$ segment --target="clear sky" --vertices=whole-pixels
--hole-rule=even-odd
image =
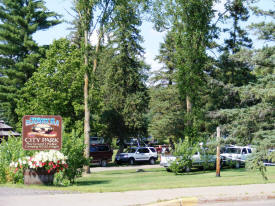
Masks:
[[[160,44],[163,40],[165,33],[160,33],[154,30],[151,23],[145,22],[141,28],[141,34],[144,39],[143,47],[145,50],[145,56],[146,62],[151,66],[152,70],[156,70],[160,68],[161,65],[156,61],[154,59],[158,53]],[[47,44],[51,44],[54,39],[58,39],[62,37],[65,37],[71,32],[67,29],[71,26],[68,23],[64,22],[48,30],[44,31],[39,31],[34,35],[34,39],[41,45]],[[72,0],[45,0],[46,6],[50,11],[54,11],[59,14],[63,16],[63,20],[67,21],[71,21],[73,18],[73,13],[71,9],[72,5]],[[262,8],[267,10],[270,9],[274,9],[274,4],[273,0],[262,0],[260,6]],[[222,4],[216,5],[216,9],[222,10]],[[262,42],[256,42],[256,47],[262,47]],[[259,19],[256,18],[252,18],[251,21],[255,22]],[[223,3],[226,0],[222,0]]]

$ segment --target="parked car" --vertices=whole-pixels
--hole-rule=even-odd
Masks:
[[[200,150],[199,152],[198,150],[192,157],[192,167],[203,167],[205,163],[205,162],[210,163],[212,163],[214,166],[216,162],[216,155],[211,155],[201,154]],[[164,167],[169,171],[169,167],[171,164],[173,162],[177,160],[177,157],[172,155],[163,153],[161,156],[161,158],[160,165]],[[186,171],[188,171],[191,169],[189,168],[185,168]],[[178,158],[180,158],[179,156]]]
[[[90,140],[90,144],[104,144],[104,138],[100,137],[92,137],[91,135]]]
[[[246,163],[245,162],[247,159],[252,153],[252,148],[249,146],[229,146],[225,148],[225,150],[221,155],[223,163],[223,165],[233,165],[237,168],[238,168]]]
[[[129,148],[125,153],[120,153],[116,155],[115,159],[116,163],[120,164],[123,163],[128,163],[131,165],[132,165],[136,162],[148,162],[151,164],[155,164],[156,161],[158,157],[156,150],[152,147],[131,147],[133,148]]]
[[[105,144],[91,144],[90,147],[90,157],[92,157],[93,158],[91,163],[94,164],[100,165],[100,166],[104,167],[108,164],[107,163],[112,161],[113,150],[111,149],[109,145]]]

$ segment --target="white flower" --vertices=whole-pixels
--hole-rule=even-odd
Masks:
[[[58,151],[54,150],[51,150],[47,152],[42,151],[35,153],[35,155],[33,157],[27,156],[21,159],[19,157],[18,162],[11,162],[10,165],[12,167],[16,167],[19,165],[25,165],[29,167],[30,168],[43,167],[42,164],[42,163],[49,162],[53,161],[55,163],[60,162],[60,164],[66,164],[65,160],[67,159],[67,156],[64,156],[64,154]],[[35,164],[32,163],[36,162],[35,163]]]

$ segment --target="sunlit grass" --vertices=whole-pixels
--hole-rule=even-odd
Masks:
[[[159,189],[170,188],[193,187],[218,186],[250,184],[271,183],[275,183],[275,167],[269,167],[267,170],[269,179],[267,181],[263,179],[259,172],[249,171],[243,168],[239,169],[227,169],[221,171],[221,177],[216,177],[216,174],[214,170],[210,171],[198,171],[180,174],[179,176],[168,172],[163,168],[153,169],[145,169],[144,172],[136,172],[136,170],[131,170],[109,171],[93,173],[84,177],[78,179],[75,185],[66,187],[44,186],[34,186],[14,185],[17,187],[24,187],[57,190],[63,190],[85,192],[112,192],[119,191],[142,190]]]

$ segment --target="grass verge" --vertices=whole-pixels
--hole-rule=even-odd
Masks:
[[[45,189],[54,190],[62,190],[82,192],[120,192],[134,190],[168,189],[169,188],[197,187],[216,186],[241,185],[248,184],[252,184],[275,183],[275,167],[266,168],[269,179],[267,181],[263,179],[259,172],[252,171],[248,171],[244,168],[238,169],[226,169],[221,171],[221,177],[215,177],[215,171],[198,171],[180,174],[179,176],[168,172],[163,168],[153,169],[145,169],[145,172],[136,172],[136,170],[131,170],[109,171],[93,173],[84,177],[77,179],[76,185],[64,187],[29,185],[31,186],[19,185],[5,184],[1,186],[4,186]]]

